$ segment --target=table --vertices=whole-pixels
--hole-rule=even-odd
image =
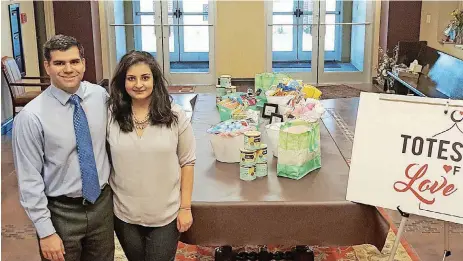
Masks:
[[[295,245],[345,246],[363,244],[372,244],[381,250],[385,242],[390,226],[375,207],[345,201],[349,168],[324,125],[320,123],[322,162],[322,168],[309,174],[298,181],[276,176],[276,160],[269,149],[269,176],[246,182],[239,179],[239,164],[220,163],[215,160],[206,129],[219,122],[219,115],[215,106],[215,96],[208,94],[198,94],[192,122],[197,143],[195,177],[192,199],[193,225],[187,232],[182,234],[180,241],[188,244],[205,245],[259,245],[272,244]],[[264,130],[262,139],[265,143],[267,138]]]

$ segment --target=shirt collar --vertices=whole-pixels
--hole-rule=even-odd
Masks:
[[[69,93],[64,91],[63,90],[56,87],[52,84],[49,88],[50,88],[51,94],[63,105],[65,105],[68,101],[70,97],[72,94]],[[82,101],[84,97],[85,87],[82,81],[78,89],[75,93]]]

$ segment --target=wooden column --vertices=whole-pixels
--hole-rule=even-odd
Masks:
[[[84,80],[94,83],[100,82],[103,76],[101,44],[99,21],[98,1],[54,1],[53,4],[55,30],[55,34],[62,34],[75,37],[80,42],[81,42],[85,50],[86,67],[86,71],[84,76]]]
[[[380,46],[390,54],[399,41],[419,41],[421,18],[422,1],[381,1],[380,41]]]

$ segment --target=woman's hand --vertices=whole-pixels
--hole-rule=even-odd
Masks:
[[[177,227],[180,233],[187,231],[191,226],[193,222],[193,219],[191,209],[180,209],[178,214],[177,221]]]

